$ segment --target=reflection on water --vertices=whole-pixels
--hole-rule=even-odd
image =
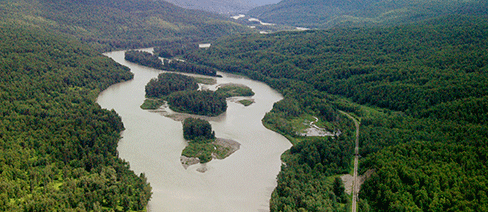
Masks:
[[[144,172],[153,189],[153,195],[148,207],[152,211],[268,211],[271,193],[276,185],[276,177],[280,169],[280,154],[292,146],[288,140],[280,135],[264,128],[261,122],[262,116],[272,108],[273,103],[281,99],[281,95],[266,85],[262,83],[224,73],[220,73],[223,77],[217,79],[217,83],[234,83],[243,84],[253,89],[256,94],[253,98],[255,103],[246,107],[238,103],[228,101],[228,108],[226,113],[210,121],[217,137],[235,140],[241,144],[241,148],[229,157],[223,160],[213,160],[206,165],[208,171],[204,173],[196,171],[201,165],[194,165],[185,170],[180,162],[180,155],[186,144],[183,135],[181,122],[175,121],[160,114],[143,110],[139,107],[144,101],[144,86],[151,78],[155,78],[161,71],[137,65],[124,60],[124,52],[120,51],[105,54],[118,62],[131,68],[134,75],[134,80],[113,85],[99,95],[97,102],[104,108],[115,109],[121,117],[126,129],[123,133],[118,148],[120,157],[129,162],[131,167],[137,174]]]

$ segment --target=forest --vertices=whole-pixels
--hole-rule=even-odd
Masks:
[[[148,52],[141,51],[135,50],[130,50],[125,52],[125,59],[131,62],[139,64],[145,66],[161,70],[165,70],[172,71],[198,74],[212,76],[216,76],[216,69],[205,66],[200,65],[186,62],[175,59],[173,60],[165,59],[161,59],[157,56]]]
[[[174,73],[163,73],[158,75],[158,79],[151,79],[148,83],[145,88],[147,98],[142,107],[145,109],[155,109],[161,106],[166,101],[167,101],[171,109],[180,112],[201,115],[212,116],[216,116],[226,111],[227,107],[227,103],[225,97],[215,92],[207,90],[203,91],[198,91],[198,85],[193,77],[183,75]],[[154,104],[149,107],[150,104]]]
[[[248,12],[248,16],[259,18],[263,21],[273,23],[291,26],[307,27],[313,29],[328,29],[336,27],[354,27],[395,25],[413,23],[418,21],[446,15],[455,14],[471,15],[473,14],[482,15],[488,13],[488,5],[486,1],[466,0],[468,1],[448,0],[441,1],[423,0],[412,1],[404,0],[352,0],[348,1],[328,0],[283,0],[276,4],[265,5],[260,7],[254,8]]]
[[[173,60],[165,62],[165,68],[170,71],[174,71],[181,72],[197,74],[212,76],[217,76],[216,71],[217,73],[217,69],[206,66],[196,64],[183,61],[176,60]]]
[[[278,186],[271,199],[271,211],[311,210],[312,206],[319,206],[326,200],[333,202],[333,195],[306,190],[322,183],[333,191],[333,180],[325,177],[344,173],[348,168],[341,163],[323,164],[322,175],[312,175],[316,163],[308,163],[314,156],[322,160],[330,155],[336,161],[349,160],[353,157],[336,158],[343,154],[328,154],[326,150],[321,152],[312,139],[299,137],[292,133],[292,120],[305,114],[311,114],[332,122],[335,127],[342,130],[352,125],[338,111],[348,112],[361,120],[360,147],[361,160],[360,171],[375,170],[374,174],[365,183],[361,191],[359,207],[364,210],[379,211],[486,211],[488,206],[487,190],[488,174],[486,170],[487,159],[488,127],[484,121],[488,115],[485,101],[487,97],[488,26],[486,16],[451,15],[399,26],[368,28],[335,28],[328,30],[313,30],[302,32],[282,32],[265,35],[248,34],[214,43],[211,48],[186,54],[185,59],[222,70],[242,74],[265,82],[282,93],[284,97],[263,120],[264,125],[285,135],[296,145],[282,157],[285,163],[278,178]],[[329,207],[341,210],[345,208],[329,203]],[[306,146],[299,151],[291,151],[301,145]],[[310,168],[302,168],[306,162]],[[344,144],[339,149],[347,148]]]
[[[157,56],[152,54],[148,52],[132,50],[130,50],[125,52],[124,57],[125,60],[135,63],[145,66],[151,67],[153,68],[162,70],[164,67],[163,61],[160,60]]]
[[[110,211],[140,211],[144,210],[151,196],[151,187],[142,173],[138,177],[130,168],[128,162],[118,158],[117,144],[124,126],[116,112],[103,109],[94,102],[99,92],[112,84],[131,79],[132,75],[127,68],[118,64],[76,40],[69,37],[46,31],[37,27],[4,21],[0,26],[0,117],[0,211]]]
[[[158,46],[154,47],[154,53],[160,57],[167,58],[172,58],[176,56],[180,56],[185,54],[187,51],[191,50],[195,50],[199,48],[199,47],[198,43],[193,42],[183,41],[179,40],[181,41],[167,42]]]
[[[147,47],[152,47],[179,40],[201,42],[219,37],[249,32],[248,28],[233,22],[224,16],[207,12],[183,9],[165,1],[139,0],[85,0],[81,1],[71,0],[46,0],[38,1],[30,0],[20,1],[6,0],[0,2],[1,18],[15,19],[18,23],[36,26],[59,33],[70,35],[91,45],[100,51],[107,51],[117,49],[131,49]]]
[[[184,59],[189,63],[173,63],[178,68],[188,70],[199,69],[211,74],[216,70],[238,73],[265,82],[283,94],[284,98],[263,118],[263,125],[288,137],[294,146],[282,156],[284,163],[270,201],[270,211],[330,210],[335,211],[348,211],[349,200],[341,191],[337,176],[351,171],[353,123],[338,111],[345,111],[360,119],[360,172],[375,171],[362,187],[359,204],[361,211],[488,211],[487,125],[488,45],[487,3],[483,1],[457,1],[463,4],[457,7],[454,1],[432,1],[426,6],[420,1],[382,1],[353,16],[348,12],[320,27],[392,24],[396,25],[362,28],[335,28],[297,32],[282,32],[265,35],[244,34],[234,37],[225,37],[207,49],[185,50]],[[213,14],[180,9],[163,1],[140,0],[88,1],[55,0],[43,1],[7,1],[0,1],[0,179],[0,211],[102,211],[143,211],[151,196],[151,187],[142,173],[138,177],[117,154],[117,143],[124,126],[116,112],[102,109],[95,102],[98,93],[112,84],[131,79],[133,74],[98,52],[115,49],[160,46],[176,41],[198,42],[224,36],[250,32],[248,28]],[[293,123],[307,116],[315,116],[331,130],[341,130],[341,135],[330,137],[305,137],[295,134]],[[182,104],[196,103],[188,98],[205,92],[179,91],[170,98]],[[304,22],[325,23],[313,16],[298,20]],[[183,111],[199,110],[209,105],[195,104]],[[217,105],[220,111],[226,98],[208,96],[223,104]],[[267,13],[281,20],[284,12],[273,10],[279,14]],[[326,12],[330,8],[312,7]]]
[[[213,131],[211,126],[209,122],[201,119],[193,118],[188,118],[184,120],[183,125],[183,134],[185,139],[188,140],[200,140],[211,139],[215,139],[215,132]]]
[[[213,145],[213,141],[215,141],[215,132],[211,130],[213,129],[208,121],[196,118],[186,118],[183,123],[183,134],[185,139],[188,140],[188,144],[182,152],[182,155],[188,157],[195,157],[199,159],[200,163],[206,163],[212,160],[212,153],[216,151],[217,149],[215,145]]]
[[[188,90],[198,90],[198,85],[193,77],[183,75],[174,73],[163,73],[158,75],[158,78],[152,79],[148,82],[145,88],[146,97],[153,98],[161,98],[170,94],[174,92]]]
[[[212,116],[217,116],[223,113],[227,110],[227,105],[226,98],[212,91],[205,90],[203,91],[192,90],[194,91],[188,90],[190,91],[183,91],[172,93],[167,99],[169,105],[171,109],[176,111],[181,112],[199,115]]]

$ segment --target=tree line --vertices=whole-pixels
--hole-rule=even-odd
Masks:
[[[36,211],[40,210],[57,211],[78,210],[82,211],[125,210],[142,211],[151,197],[151,188],[144,175],[137,175],[129,169],[129,164],[118,157],[117,144],[124,126],[116,112],[103,109],[94,101],[100,91],[115,83],[131,79],[133,76],[128,69],[87,47],[77,40],[17,22],[4,22],[0,28],[2,40],[0,44],[0,135],[0,174],[0,211]]]
[[[486,157],[486,146],[488,139],[485,120],[487,115],[484,100],[488,94],[486,69],[488,30],[485,16],[448,16],[408,25],[378,28],[336,28],[328,30],[313,30],[302,32],[282,32],[265,35],[244,34],[238,38],[224,39],[214,43],[211,48],[187,53],[185,59],[227,71],[246,75],[265,82],[282,93],[284,97],[263,120],[264,125],[287,136],[296,145],[307,145],[310,141],[293,135],[291,121],[302,114],[312,114],[334,123],[343,131],[349,123],[338,113],[339,109],[353,114],[361,119],[360,140],[361,172],[371,169],[376,171],[362,189],[360,206],[363,210],[382,211],[415,210],[463,210],[486,211]],[[288,190],[292,177],[279,178],[277,188],[271,199],[271,211],[306,209],[310,207],[302,200],[315,198],[318,203],[333,202],[330,195],[314,192],[300,194],[300,189],[311,187],[319,182],[332,188],[332,184],[326,184],[325,175],[309,175],[306,169],[292,168],[303,166],[304,159],[301,164],[287,163],[279,175],[284,175],[289,170],[296,170],[285,176],[295,176],[298,188],[294,193]],[[322,158],[326,158],[326,153],[308,147],[303,153],[315,153]],[[325,164],[320,163],[328,168],[337,167],[337,163]],[[291,151],[283,155],[284,161],[290,155]]]

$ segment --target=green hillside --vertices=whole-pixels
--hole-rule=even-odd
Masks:
[[[284,0],[276,4],[263,6],[254,9],[248,12],[248,15],[258,18],[266,22],[300,27],[317,28],[330,28],[336,26],[369,26],[389,24],[397,24],[408,23],[449,14],[487,14],[488,3],[486,1],[470,0],[451,0],[447,1],[431,0],[419,0],[415,1],[395,0],[348,0],[344,1],[340,0]]]
[[[95,102],[98,93],[112,84],[131,79],[132,75],[127,68],[117,64],[112,60],[91,49],[74,39],[52,33],[37,27],[20,25],[16,23],[1,22],[0,27],[0,187],[0,211],[106,211],[111,209],[127,211],[131,210],[140,211],[145,208],[151,195],[151,188],[143,175],[137,176],[129,169],[129,165],[118,157],[116,149],[121,132],[124,128],[120,118],[115,112],[102,109]]]
[[[0,211],[144,211],[151,196],[151,188],[143,174],[137,176],[129,167],[128,163],[120,159],[116,150],[123,124],[116,112],[102,109],[95,101],[100,91],[115,83],[128,80],[133,77],[128,68],[119,65],[98,52],[118,48],[146,47],[174,40],[199,41],[246,31],[247,29],[218,15],[182,9],[163,1],[137,0],[122,1],[68,0],[22,0],[18,1],[0,0]]]
[[[488,25],[487,16],[448,16],[403,26],[376,28],[336,28],[324,31],[284,32],[266,35],[245,35],[238,38],[221,40],[205,51],[200,51],[187,55],[186,59],[195,61],[226,71],[240,73],[265,82],[284,94],[285,99],[275,105],[272,111],[265,116],[263,122],[266,126],[287,136],[296,145],[282,157],[285,163],[278,177],[278,185],[271,199],[271,211],[292,211],[303,209],[312,211],[333,210],[346,210],[340,192],[332,195],[334,176],[349,172],[352,155],[351,125],[337,110],[349,112],[361,120],[360,139],[361,173],[371,169],[375,172],[361,190],[359,207],[365,211],[459,211],[486,211],[488,206],[487,168],[488,120]],[[342,129],[343,134],[336,139],[300,137],[294,131],[296,122],[311,114],[331,124],[322,123],[325,127]]]
[[[105,0],[98,1],[92,0],[81,1],[65,0],[42,0],[38,1],[30,0],[15,1],[3,0],[0,3],[0,10],[3,14],[1,19],[14,19],[19,23],[39,26],[50,30],[69,34],[75,36],[84,41],[101,44],[104,49],[119,48],[145,47],[154,46],[162,42],[175,39],[194,40],[202,40],[239,33],[248,29],[229,20],[230,19],[211,13],[183,9],[161,0],[156,1],[146,0],[139,0],[117,1]]]

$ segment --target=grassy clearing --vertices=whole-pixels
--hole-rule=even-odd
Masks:
[[[319,119],[316,122],[316,117],[311,115],[312,114],[304,114],[297,118],[295,118],[290,120],[290,124],[291,124],[294,131],[299,134],[304,133],[306,129],[310,128],[310,123],[312,122],[320,128],[322,128],[329,131],[333,131],[330,129],[334,129],[334,127],[332,123]]]
[[[253,101],[249,100],[242,100],[238,101],[239,103],[245,106],[248,106],[254,103]]]
[[[201,163],[206,163],[212,160],[212,155],[213,155],[218,159],[223,159],[230,155],[232,151],[231,147],[226,147],[221,145],[215,144],[214,140],[211,139],[209,140],[193,141],[189,142],[187,147],[183,150],[182,155],[188,157],[192,157],[199,158]]]
[[[217,80],[215,78],[203,77],[194,77],[194,79],[195,79],[197,83],[209,85],[213,85],[217,83]]]
[[[227,98],[229,97],[240,96],[252,96],[255,94],[252,90],[252,89],[244,85],[234,84],[224,84],[219,87],[219,89],[215,92]]]
[[[140,106],[140,108],[146,110],[157,109],[163,105],[164,104],[164,100],[160,99],[145,99],[144,103]]]

